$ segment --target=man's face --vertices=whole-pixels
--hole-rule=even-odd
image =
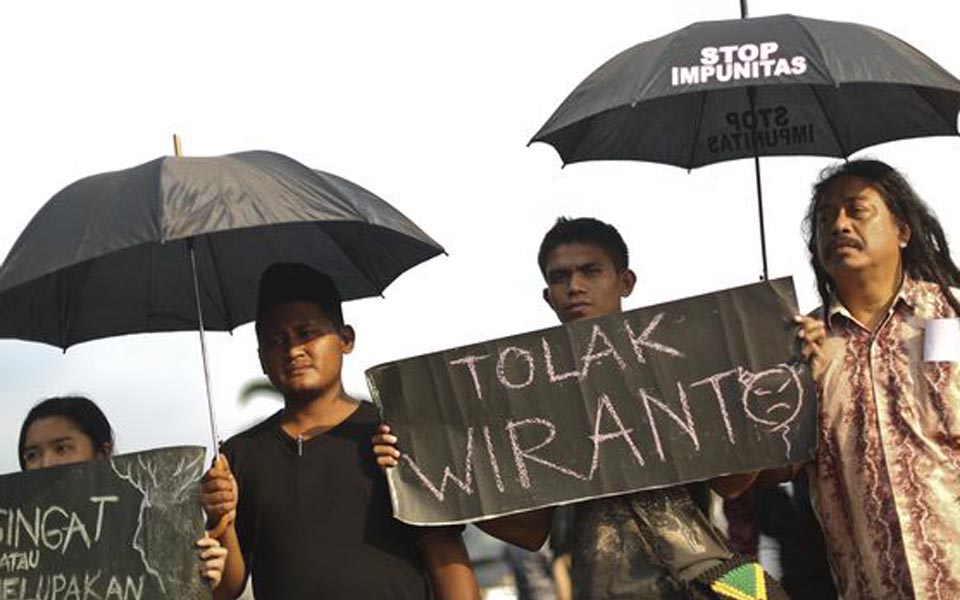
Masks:
[[[261,319],[258,351],[263,371],[272,383],[287,397],[309,397],[318,395],[340,384],[343,355],[352,351],[354,339],[353,329],[347,326],[339,328],[332,322],[318,305],[310,302],[291,302],[279,305],[267,311]]]
[[[842,176],[829,185],[816,215],[817,257],[821,265],[830,277],[837,281],[868,269],[886,269],[897,266],[900,260],[901,243],[906,244],[910,234],[908,227],[900,225],[890,211],[880,193],[866,181],[858,177]]]
[[[618,272],[606,251],[593,244],[576,242],[557,246],[547,256],[545,277],[548,284],[542,294],[562,323],[621,312],[621,299],[631,294],[635,281],[635,275],[629,269]]]

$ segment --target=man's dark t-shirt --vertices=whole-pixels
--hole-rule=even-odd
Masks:
[[[280,428],[280,413],[229,440],[223,447],[239,486],[237,531],[248,571],[253,575],[254,592],[258,600],[276,600],[320,598],[421,600],[430,597],[417,540],[417,530],[393,519],[385,478],[376,464],[369,444],[379,422],[374,406],[362,401],[356,411],[336,428],[299,443]]]

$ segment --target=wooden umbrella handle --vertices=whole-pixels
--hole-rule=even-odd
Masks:
[[[236,520],[236,509],[234,509],[221,516],[221,517],[215,526],[207,532],[210,537],[217,539],[219,539],[230,525]],[[225,470],[224,460],[221,462],[219,450],[212,462],[212,468],[218,470]]]
[[[230,525],[235,521],[236,515],[236,510],[232,510],[222,516],[214,528],[207,533],[212,538],[219,539]]]

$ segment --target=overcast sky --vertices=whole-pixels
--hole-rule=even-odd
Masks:
[[[554,316],[543,302],[535,255],[540,239],[558,215],[595,216],[616,224],[629,244],[640,284],[627,304],[629,308],[756,281],[761,271],[752,160],[687,171],[648,163],[582,163],[564,169],[552,147],[525,143],[578,82],[617,51],[697,21],[739,17],[737,0],[612,1],[362,2],[160,2],[5,2],[0,9],[0,216],[0,257],[4,255],[33,214],[59,189],[85,175],[132,166],[172,152],[171,133],[180,133],[185,155],[215,155],[251,149],[274,150],[361,184],[393,204],[444,245],[449,252],[405,274],[379,298],[348,303],[344,311],[358,331],[357,350],[349,357],[344,377],[349,391],[366,396],[363,369],[381,362],[554,325]],[[163,445],[209,443],[197,334],[140,334],[80,344],[67,352],[25,341],[0,340],[0,473],[16,469],[16,434],[30,405],[47,396],[83,392],[98,401],[113,422],[121,452]],[[785,13],[875,25],[911,42],[954,74],[960,74],[959,4],[940,0],[883,1],[750,1],[755,16]],[[771,276],[794,276],[804,311],[817,304],[799,228],[812,180],[831,160],[820,158],[762,159]],[[960,139],[941,138],[896,142],[865,151],[903,169],[939,215],[955,246],[960,225],[955,173],[960,162]],[[266,396],[241,407],[236,398],[243,385],[260,374],[250,325],[209,337],[220,434],[225,437],[278,409]]]

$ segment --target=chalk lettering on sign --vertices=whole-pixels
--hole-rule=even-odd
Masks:
[[[736,440],[734,434],[732,425],[727,407],[727,402],[721,386],[721,381],[726,378],[735,374],[739,375],[742,369],[738,367],[733,369],[715,374],[701,380],[691,383],[689,387],[695,387],[709,383],[715,395],[724,425],[728,440],[731,444],[736,445]]]
[[[135,455],[132,460],[124,460],[120,457],[111,458],[110,465],[115,475],[128,482],[142,494],[132,547],[139,555],[145,571],[156,579],[162,593],[167,594],[166,582],[179,586],[186,584],[173,578],[166,580],[161,573],[168,571],[163,566],[164,561],[169,560],[168,553],[152,552],[145,544],[150,527],[156,526],[146,520],[146,509],[177,511],[194,504],[196,482],[203,468],[203,454],[200,453],[191,459],[183,458],[174,462],[160,460],[156,461],[144,454]],[[152,565],[151,559],[157,563]]]
[[[580,480],[587,478],[583,475],[532,453],[543,448],[552,443],[556,436],[556,428],[554,424],[546,419],[533,417],[517,421],[508,421],[505,426],[511,443],[511,447],[521,487],[528,490],[532,485],[527,467],[527,460],[550,468]],[[521,448],[516,429],[536,425],[546,428],[547,436],[538,444],[529,448]]]
[[[780,434],[784,441],[789,458],[791,424],[801,412],[803,401],[800,373],[789,364],[780,364],[775,367],[754,373],[739,366],[696,381],[688,386],[681,381],[676,381],[678,405],[674,406],[655,396],[649,388],[638,388],[638,398],[645,414],[650,437],[660,463],[670,462],[664,443],[664,423],[672,423],[689,442],[696,453],[702,449],[694,412],[691,407],[688,389],[706,385],[717,405],[728,441],[735,446],[737,442],[727,394],[733,393],[729,384],[735,382],[741,390],[732,398],[734,407],[741,407],[748,421]],[[636,426],[627,426],[609,394],[601,394],[597,399],[590,435],[586,436],[592,444],[589,470],[585,474],[558,463],[539,452],[553,443],[559,434],[556,424],[548,419],[537,417],[507,421],[504,425],[517,471],[517,479],[522,489],[535,488],[535,479],[530,470],[530,464],[538,464],[581,481],[592,481],[601,466],[601,446],[610,441],[623,440],[639,467],[647,466],[645,458],[634,438],[638,431]],[[444,466],[439,485],[427,475],[411,456],[402,454],[402,462],[410,467],[419,481],[441,503],[449,496],[448,484],[451,482],[468,496],[473,495],[475,482],[474,459],[474,427],[467,427],[463,476],[457,476],[449,465]],[[481,425],[481,429],[496,488],[502,495],[506,488],[500,469],[490,425]],[[527,448],[523,446],[520,431],[538,428],[544,435]],[[612,427],[604,429],[605,421],[612,423]],[[529,434],[522,438],[530,440]]]
[[[500,352],[496,368],[496,375],[499,382],[505,387],[511,389],[522,389],[533,383],[535,372],[535,367],[532,353],[522,348],[510,346],[504,349]],[[510,355],[515,355],[521,358],[522,362],[526,364],[527,375],[525,380],[520,383],[510,381],[507,376],[507,360]]]
[[[112,575],[101,584],[102,571],[77,574],[54,573],[49,575],[39,574],[34,580],[26,577],[8,578],[0,578],[0,600],[139,600],[143,598],[144,584],[144,576]]]
[[[489,355],[471,355],[456,360],[450,361],[449,365],[458,365],[465,364],[469,370],[475,389],[478,399],[483,399],[481,385],[477,371],[477,363],[482,360],[489,358]]]
[[[57,574],[52,577],[51,590],[51,598],[57,598],[60,592],[66,591],[68,586],[72,589],[64,595],[70,595],[79,596],[79,585],[75,577],[68,578],[63,574]]]
[[[406,453],[402,454],[401,459],[410,467],[421,482],[431,491],[438,501],[443,502],[448,481],[452,481],[462,491],[469,496],[473,493],[472,483],[473,469],[473,427],[468,427],[463,474],[463,479],[458,478],[452,471],[449,465],[444,466],[442,478],[439,488],[431,481],[413,459]],[[488,445],[488,451],[492,451]],[[487,440],[489,445],[489,436]]]
[[[782,363],[774,367],[757,373],[744,372],[739,376],[744,388],[741,399],[745,415],[751,420],[779,433],[784,443],[787,457],[791,454],[790,432],[792,423],[800,413],[804,403],[803,387],[798,370],[793,365]],[[794,387],[796,395],[792,398],[783,399],[783,392],[790,386]]]
[[[115,495],[109,496],[96,496],[88,498],[90,501],[98,505],[98,509],[94,540],[97,541],[100,539],[105,506],[108,503],[115,503],[119,502],[119,497]]]
[[[5,572],[28,571],[35,568],[39,565],[40,551],[36,550],[7,552],[0,554],[0,572]]]
[[[558,373],[552,348],[544,337],[539,338],[547,379],[552,383],[557,383],[570,379],[581,381],[588,377],[592,366],[610,357],[622,371],[628,368],[626,361],[614,342],[600,324],[594,324],[583,354],[579,358],[580,368]],[[538,359],[531,350],[515,345],[506,347],[499,351],[493,375],[500,386],[510,390],[520,390],[531,386],[537,380],[537,363]],[[652,339],[667,313],[661,312],[654,317],[638,335],[629,322],[624,321],[623,326],[638,362],[645,365],[648,352],[658,352],[674,358],[685,358],[684,353],[675,348]],[[463,356],[447,363],[452,366],[465,366],[478,399],[484,399],[482,361],[491,358],[489,354]]]
[[[42,539],[45,546],[53,551],[60,547],[61,554],[65,554],[74,535],[80,535],[85,545],[89,550],[91,544],[91,540],[82,522],[74,512],[68,512],[59,507],[51,507],[46,511],[42,520]],[[61,528],[55,528],[48,524],[48,518],[57,514],[62,515],[68,522],[66,526]]]
[[[123,590],[116,578],[111,577],[108,586],[106,594],[106,598],[110,598],[115,595],[117,598],[121,598]]]
[[[590,471],[587,479],[591,481],[599,466],[600,445],[605,442],[620,438],[627,444],[634,457],[640,466],[644,466],[645,462],[642,455],[630,435],[635,429],[625,427],[614,406],[607,395],[603,394],[598,399],[594,422],[593,435],[589,437],[593,443],[593,448]],[[617,431],[600,433],[600,424],[604,414],[608,414],[617,425]]]
[[[20,509],[8,509],[0,508],[0,517],[5,522],[1,533],[0,534],[0,542],[8,546],[15,548],[19,548],[20,544],[20,532],[24,530],[32,540],[34,546],[37,546],[37,536],[36,532],[39,528],[39,523],[31,530],[29,522],[25,519]],[[37,508],[37,519],[39,519],[39,508]]]
[[[499,464],[495,454],[493,445],[489,429],[489,426],[485,425],[482,427],[489,459],[494,474],[496,488],[502,494],[505,490],[501,475],[499,469]]]
[[[368,372],[386,417],[410,438],[404,449],[416,450],[391,477],[398,519],[416,524],[464,522],[561,503],[701,481],[727,473],[767,468],[808,458],[814,454],[815,414],[813,383],[798,356],[792,331],[782,325],[795,311],[790,281],[782,280],[711,294],[567,326],[518,335],[381,366]],[[786,108],[777,106],[729,115],[726,127],[739,127],[744,135],[791,122]],[[423,410],[443,406],[449,395],[471,401],[439,421],[422,418]],[[718,65],[726,54],[717,50]]]
[[[658,428],[651,408],[651,404],[658,408],[678,425],[681,429],[691,440],[695,450],[699,451],[700,447],[699,440],[685,390],[680,382],[676,382],[684,418],[682,419],[663,402],[650,394],[643,387],[639,390],[641,399],[645,408],[652,437],[659,457],[662,463],[666,461]]]
[[[94,587],[101,575],[101,571],[97,571],[92,577],[89,573],[84,573],[84,600],[91,597],[95,596]],[[141,587],[142,585],[142,577],[141,579]]]
[[[90,536],[87,527],[78,513],[56,506],[43,507],[35,506],[32,517],[21,508],[12,508],[0,509],[0,544],[13,548],[19,548],[21,543],[35,547],[44,547],[49,550],[65,554],[77,536],[89,550],[93,541]],[[97,532],[101,526],[102,510],[98,512],[96,524]]]
[[[139,576],[136,581],[129,576],[125,577],[124,585],[122,587],[119,580],[116,576],[112,576],[109,582],[107,591],[104,597],[104,600],[114,597],[124,600],[132,599],[141,600],[144,582],[143,576]]]
[[[624,320],[624,326],[636,355],[638,362],[642,364],[646,364],[646,359],[644,355],[643,348],[663,353],[676,358],[683,358],[684,354],[676,349],[666,345],[649,339],[666,314],[663,311],[654,316],[654,317],[640,335],[636,335],[633,329],[628,321]]]
[[[64,547],[69,544],[63,544],[64,534],[67,528],[61,530],[57,525],[56,521],[50,518],[56,515],[60,515],[69,520],[69,513],[58,506],[50,506],[43,514],[40,527],[40,534],[41,542],[47,549],[55,551],[63,546]]]
[[[582,380],[587,378],[591,364],[608,356],[613,356],[621,371],[627,368],[624,360],[617,351],[606,334],[602,329],[599,324],[594,324],[592,328],[591,336],[586,353],[582,359],[583,363],[580,378]],[[606,349],[598,351],[596,347],[598,340],[602,342]]]
[[[576,369],[563,373],[557,374],[551,347],[545,338],[541,338],[541,343],[545,361],[548,378],[551,383],[557,383],[570,378],[575,378],[579,381],[581,377],[581,371]]]

